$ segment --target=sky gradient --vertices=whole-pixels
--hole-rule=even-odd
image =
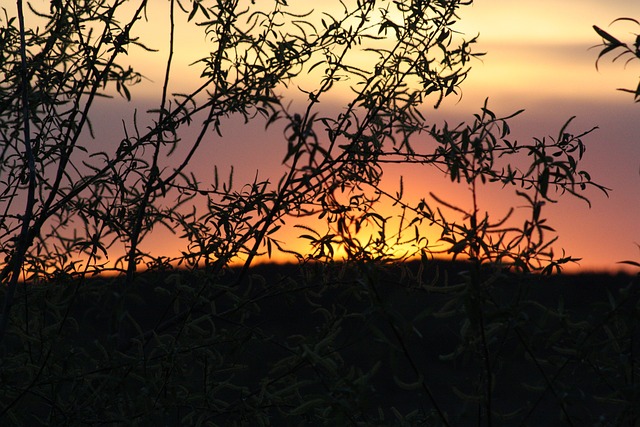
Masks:
[[[570,129],[575,135],[598,125],[598,130],[583,139],[588,148],[582,165],[598,183],[612,189],[609,199],[596,190],[587,194],[593,203],[590,209],[585,202],[569,197],[563,197],[557,205],[547,205],[546,215],[560,237],[558,246],[574,257],[582,258],[580,269],[613,271],[623,268],[617,261],[628,260],[640,261],[640,251],[636,245],[640,240],[640,112],[631,95],[616,91],[618,87],[636,88],[640,65],[635,62],[624,68],[622,63],[611,64],[608,57],[602,58],[599,71],[595,66],[598,51],[599,38],[592,28],[594,24],[607,29],[626,41],[635,39],[631,33],[640,31],[627,23],[608,27],[610,22],[621,16],[640,18],[640,3],[636,1],[529,1],[481,0],[462,10],[461,21],[454,27],[470,38],[479,33],[481,39],[474,50],[488,53],[479,61],[474,61],[468,79],[462,83],[462,97],[452,96],[436,111],[428,104],[423,108],[428,121],[456,123],[470,119],[488,97],[491,109],[499,115],[507,115],[519,109],[527,110],[510,122],[513,138],[526,143],[534,137],[554,136],[570,117],[576,116]],[[278,175],[283,153],[273,149],[274,144],[282,144],[280,133],[264,133],[262,124],[245,126],[235,122],[223,129],[223,143],[211,147],[194,161],[193,169],[206,171],[214,157],[220,171],[227,170],[233,163],[240,178],[252,179],[257,168],[262,176]],[[187,72],[177,71],[201,56],[204,43],[179,24],[172,91],[179,92],[192,89],[199,70],[192,66]],[[162,81],[165,55],[131,59],[149,79],[133,91],[134,101],[123,108],[104,112],[105,124],[117,119],[122,112],[140,105],[135,103],[136,98],[149,103],[157,102],[158,82]],[[465,192],[446,187],[446,182],[432,173],[407,175],[405,170],[404,181],[409,193],[416,196],[430,189],[464,201]],[[506,199],[497,187],[483,193],[481,202],[485,209],[500,216],[514,204],[513,198]],[[153,8],[147,30],[154,34],[155,47],[163,45],[167,27],[161,10]],[[171,239],[161,232],[147,240],[147,247],[170,249]],[[400,172],[388,170],[388,180],[397,184]],[[285,239],[295,238],[300,232],[296,230],[283,233]],[[320,1],[314,3],[319,10],[323,6]]]
[[[583,165],[596,181],[612,189],[608,199],[598,192],[592,192],[592,208],[577,200],[564,199],[557,205],[549,207],[547,214],[560,235],[559,243],[572,255],[583,258],[580,266],[586,269],[616,269],[619,261],[625,259],[640,260],[640,252],[635,244],[640,242],[640,112],[631,95],[615,90],[620,87],[636,89],[640,72],[640,63],[631,63],[625,68],[621,62],[611,63],[612,55],[602,58],[597,71],[594,64],[599,50],[591,47],[601,42],[591,25],[607,29],[624,41],[633,42],[640,29],[624,22],[608,26],[615,18],[626,17],[640,18],[640,3],[633,1],[563,1],[512,2],[501,0],[478,1],[463,13],[461,23],[467,33],[476,29],[480,34],[479,48],[488,52],[482,63],[475,65],[465,86],[463,100],[455,108],[465,109],[487,96],[494,108],[507,112],[511,109],[526,108],[525,114],[513,121],[513,132],[523,140],[535,136],[553,135],[568,117],[576,116],[571,129],[586,130],[596,125],[600,128],[583,139],[588,146]]]

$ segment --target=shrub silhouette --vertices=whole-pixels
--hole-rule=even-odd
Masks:
[[[554,233],[541,211],[565,193],[585,200],[588,187],[607,191],[580,168],[586,132],[570,131],[571,118],[556,135],[523,143],[510,140],[509,116],[499,117],[485,105],[467,124],[429,124],[421,111],[426,102],[436,106],[458,90],[469,71],[474,39],[464,40],[452,29],[463,1],[417,2],[354,1],[341,3],[334,14],[295,10],[285,2],[169,2],[169,46],[158,106],[146,113],[152,124],[143,130],[138,112],[112,148],[92,142],[91,113],[97,98],[117,93],[131,101],[143,76],[124,64],[126,55],[157,48],[136,32],[148,6],[141,0],[130,13],[120,2],[51,2],[49,9],[30,11],[45,23],[39,28],[27,28],[21,0],[15,18],[5,10],[0,36],[2,161],[0,178],[3,311],[1,317],[0,418],[14,424],[204,424],[208,425],[357,424],[369,425],[410,424],[455,425],[462,421],[532,423],[549,414],[570,424],[618,411],[617,423],[637,421],[634,352],[637,294],[632,286],[612,284],[606,306],[588,312],[537,296],[538,273],[558,272],[573,257],[553,255]],[[283,175],[239,183],[233,173],[221,180],[217,167],[201,176],[188,169],[210,133],[224,134],[224,118],[237,116],[283,129]],[[393,194],[381,186],[385,163],[434,167],[469,190],[471,207],[458,207],[432,191],[416,203],[404,198],[403,185]],[[199,25],[210,42],[210,52],[194,62],[202,78],[190,93],[171,94],[175,26],[180,19]],[[485,184],[510,188],[528,208],[496,219],[482,210],[478,189]],[[174,258],[141,251],[141,244],[158,226],[174,230],[184,242],[182,254]],[[277,239],[279,229],[311,216],[317,226],[298,224],[312,249],[305,254]],[[252,269],[256,256],[275,251],[292,253],[300,263],[274,272]],[[287,89],[317,71],[320,76],[311,90],[303,88],[304,105],[293,108]],[[351,96],[340,111],[321,111],[319,102],[347,91]],[[423,234],[425,226],[438,227],[443,248],[435,249]],[[385,202],[401,210],[399,226],[382,213]],[[402,242],[412,249],[402,257],[392,257],[392,246]],[[435,258],[441,251],[464,263],[442,265]],[[516,382],[503,381],[518,371],[535,373]],[[434,379],[433,365],[446,370],[451,378]],[[341,263],[334,259],[339,248],[347,255]],[[362,54],[370,55],[372,65],[362,66]],[[416,254],[421,261],[404,263]]]

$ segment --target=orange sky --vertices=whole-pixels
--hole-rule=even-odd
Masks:
[[[555,135],[569,117],[576,115],[572,128],[576,134],[597,125],[601,129],[586,138],[587,152],[584,165],[596,181],[613,189],[609,199],[597,192],[590,193],[593,205],[590,210],[584,202],[566,197],[557,205],[547,207],[547,216],[560,235],[559,247],[565,248],[570,255],[583,258],[580,268],[592,270],[615,270],[621,267],[615,262],[627,259],[640,261],[640,252],[634,243],[640,243],[640,140],[640,113],[631,96],[615,91],[617,87],[635,87],[640,69],[637,63],[624,68],[603,59],[599,73],[594,65],[598,50],[588,48],[599,43],[599,39],[590,26],[596,24],[604,28],[614,19],[621,16],[640,18],[640,1],[530,1],[481,0],[463,10],[462,19],[456,27],[469,37],[480,33],[480,42],[476,50],[489,52],[481,61],[474,62],[470,76],[462,85],[463,98],[449,98],[438,111],[433,111],[430,105],[425,105],[425,117],[437,122],[444,120],[455,123],[467,119],[482,106],[483,100],[488,97],[490,106],[496,113],[505,115],[524,107],[527,112],[511,122],[512,133],[524,143],[536,136]],[[282,153],[275,152],[269,143],[281,144],[278,133],[264,134],[260,125],[245,127],[232,126],[224,130],[224,139],[214,144],[193,163],[207,175],[214,157],[221,173],[233,163],[240,177],[252,179],[257,168],[263,176],[278,175]],[[126,111],[149,102],[157,102],[165,55],[144,55],[136,53],[130,59],[150,80],[132,91],[134,99],[130,104],[104,113],[104,139],[110,122]],[[182,92],[194,87],[198,72],[193,66],[184,73],[185,65],[202,56],[205,48],[203,37],[179,24],[172,91]],[[466,203],[467,193],[443,186],[434,172],[411,172],[408,176],[405,169],[404,184],[410,197],[424,194],[427,182],[437,195],[444,188],[447,200]],[[151,46],[159,48],[166,44],[166,17],[155,1],[145,31],[153,34]],[[504,199],[502,191],[495,189],[482,194],[481,206],[498,216],[506,212],[514,203],[513,198]],[[172,239],[162,233],[151,237],[144,247],[172,251]],[[640,29],[627,25],[615,25],[611,30],[622,37]],[[389,170],[387,179],[394,184],[400,180],[398,170]],[[290,239],[300,234],[300,230],[289,230],[281,234],[281,239]],[[313,5],[321,11],[325,4],[317,0]]]

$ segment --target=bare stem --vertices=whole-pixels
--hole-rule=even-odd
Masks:
[[[29,244],[29,229],[33,213],[35,202],[36,177],[35,162],[31,145],[30,132],[29,89],[29,81],[26,60],[26,44],[23,5],[22,0],[17,0],[18,17],[20,30],[20,49],[21,65],[20,69],[23,131],[24,139],[24,154],[28,171],[28,189],[27,200],[22,221],[20,234],[17,239],[15,252],[11,259],[12,267],[8,287],[3,306],[3,311],[0,317],[0,343],[4,337],[19,276]]]

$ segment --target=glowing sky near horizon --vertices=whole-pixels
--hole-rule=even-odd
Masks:
[[[640,2],[635,0],[599,1],[532,1],[481,0],[461,10],[461,20],[455,27],[469,38],[479,33],[480,39],[475,51],[486,51],[487,55],[472,64],[470,76],[462,85],[462,98],[450,97],[437,112],[425,105],[426,119],[438,122],[444,120],[454,123],[469,119],[482,105],[485,98],[489,98],[489,106],[501,116],[522,108],[527,112],[511,121],[513,135],[524,142],[532,138],[556,134],[569,117],[577,116],[572,125],[574,134],[598,125],[599,130],[585,138],[587,149],[584,165],[596,181],[612,189],[610,199],[595,191],[588,193],[593,205],[590,209],[584,202],[566,196],[556,205],[548,206],[546,215],[560,236],[559,245],[571,255],[583,259],[580,268],[592,270],[614,270],[619,268],[616,262],[627,259],[640,261],[640,251],[634,244],[640,242],[640,107],[634,103],[631,95],[616,91],[618,87],[636,88],[640,71],[640,64],[630,64],[625,70],[620,63],[613,64],[605,56],[598,72],[594,65],[598,50],[588,48],[601,42],[591,25],[607,28],[625,40],[632,40],[631,32],[640,30],[628,24],[607,25],[620,16],[640,18]],[[251,161],[278,164],[279,154],[270,149],[259,127],[246,129],[230,128],[224,131],[224,146],[217,153],[225,164],[235,163],[236,169],[247,163],[246,177],[256,172]],[[137,91],[145,97],[151,97],[162,80],[164,55],[156,55],[142,72],[154,82],[144,83]],[[177,45],[175,70],[202,56],[201,44],[187,37]],[[488,211],[506,212],[514,200],[502,198],[499,189],[485,193],[483,203]],[[176,74],[175,92],[194,87],[193,78],[198,73],[192,68],[189,74]],[[417,192],[424,191],[420,184],[425,177],[405,176],[405,185]],[[148,245],[161,248],[164,237],[158,236],[150,239]],[[160,20],[151,27],[154,32],[166,31],[167,25]],[[194,165],[205,168],[211,165],[211,159],[202,158]],[[397,171],[389,171],[390,180],[397,182]],[[150,20],[163,19],[150,10]],[[314,7],[321,10],[323,1],[315,1]],[[297,230],[290,237],[300,234]]]

